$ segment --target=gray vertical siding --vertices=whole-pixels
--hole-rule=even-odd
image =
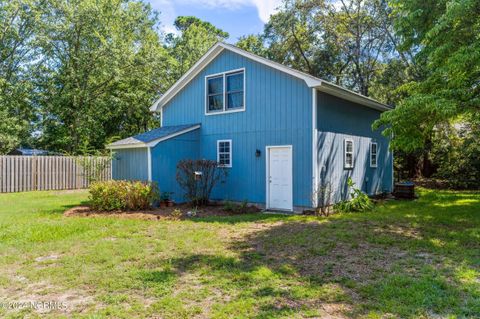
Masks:
[[[147,148],[133,148],[131,149],[120,149],[114,151],[114,156],[112,160],[112,178],[116,180],[133,180],[148,181],[148,161]]]
[[[173,197],[176,202],[185,202],[184,192],[179,186],[176,180],[176,168],[179,161],[183,159],[198,159],[199,153],[199,133],[200,129],[195,130],[161,142],[151,149],[152,163],[152,180],[157,183],[158,187],[161,192],[173,192]]]
[[[334,202],[347,198],[348,190],[346,185],[348,177],[351,177],[358,187],[369,194],[374,194],[384,191],[391,191],[393,178],[392,174],[393,160],[388,139],[383,136],[380,131],[372,131],[371,125],[380,116],[380,112],[327,94],[319,92],[317,100],[318,107],[317,112],[318,137],[317,135],[319,184],[330,184],[333,192],[332,197]],[[347,137],[354,141],[354,169],[344,169],[344,141]],[[378,163],[377,168],[370,167],[370,142],[378,142]]]
[[[213,194],[213,198],[266,203],[266,172],[265,147],[269,145],[293,145],[293,201],[295,206],[310,206],[312,189],[312,92],[303,81],[284,73],[253,61],[229,51],[224,51],[218,56],[178,94],[163,109],[163,125],[173,125],[201,123],[199,158],[216,159],[216,141],[220,139],[231,139],[233,150],[232,168],[229,168],[229,175],[226,183],[217,188]],[[245,67],[246,85],[246,112],[205,116],[205,76]],[[257,149],[261,151],[261,157],[254,156]]]

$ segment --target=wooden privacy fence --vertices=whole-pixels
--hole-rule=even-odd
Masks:
[[[0,193],[42,190],[59,190],[87,188],[93,180],[107,180],[111,179],[111,159],[107,157],[93,157],[82,156],[78,157],[50,156],[0,156]]]

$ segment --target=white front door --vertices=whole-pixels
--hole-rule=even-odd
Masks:
[[[292,146],[267,146],[267,209],[293,210],[293,183],[292,160]]]

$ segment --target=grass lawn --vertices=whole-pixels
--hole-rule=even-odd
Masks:
[[[420,199],[414,202],[394,201],[378,206],[373,212],[362,214],[341,214],[325,218],[298,216],[250,215],[198,219],[185,221],[149,221],[122,219],[111,217],[97,218],[62,217],[63,210],[87,200],[87,192],[37,192],[0,195],[0,317],[15,318],[31,317],[128,318],[303,318],[307,317],[426,318],[480,318],[480,193],[421,190]],[[20,310],[8,309],[4,303],[17,301],[59,301],[61,309],[50,311],[25,307]]]

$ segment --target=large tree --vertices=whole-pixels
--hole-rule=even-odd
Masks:
[[[407,0],[392,0],[391,4],[396,16],[396,29],[402,40],[402,49],[416,52],[412,60],[423,68],[424,73],[401,87],[407,96],[394,110],[383,114],[382,119],[376,125],[388,125],[385,133],[394,136],[392,144],[394,148],[410,151],[428,148],[435,129],[448,122],[471,118],[478,119],[480,112],[480,39],[480,2],[476,0],[427,0],[423,1]]]
[[[111,138],[116,136],[125,137],[158,125],[148,110],[149,106],[154,99],[165,87],[166,72],[169,68],[169,57],[161,45],[157,28],[157,16],[148,5],[141,2],[122,0],[99,1],[93,0],[50,0],[42,18],[42,22],[38,27],[36,45],[40,50],[39,59],[36,64],[36,85],[35,104],[40,108],[40,145],[52,150],[78,153],[80,149],[94,148],[99,149]]]
[[[8,1],[0,0],[0,154],[7,153],[23,141],[27,141],[32,131],[32,124],[35,114],[31,105],[30,95],[32,91],[32,86],[29,69],[32,62],[36,57],[32,43],[36,26],[39,21],[41,3],[34,1]]]
[[[335,81],[339,72],[338,70],[342,68],[338,49],[335,44],[335,38],[331,33],[331,28],[326,27],[328,22],[327,18],[333,7],[322,0],[285,0],[278,13],[272,15],[269,21],[266,25],[262,38],[268,46],[268,53],[269,57],[281,63],[316,76]]]
[[[240,39],[238,45],[250,51],[264,55],[281,63],[347,87],[366,95],[370,94],[370,89],[375,79],[385,71],[389,61],[396,58],[396,38],[393,32],[389,9],[385,2],[381,0],[344,0],[336,1],[336,6],[332,1],[316,0],[285,0],[278,13],[272,15],[265,27],[264,33],[258,36],[252,35]],[[382,77],[388,76],[392,72],[385,72]],[[380,89],[374,91],[380,93]],[[263,44],[267,49],[262,48]]]
[[[340,7],[329,15],[327,27],[332,28],[330,32],[335,38],[335,42],[345,64],[343,72],[342,84],[355,90],[364,95],[368,96],[372,82],[378,74],[382,64],[388,62],[394,55],[395,48],[389,35],[391,31],[391,22],[388,18],[387,7],[383,0],[340,0]]]
[[[166,36],[166,47],[174,62],[170,73],[173,82],[181,77],[201,56],[207,52],[209,48],[219,41],[223,41],[229,37],[228,33],[216,27],[210,23],[191,16],[180,16],[175,20],[174,25],[179,32],[179,35],[171,33]]]

